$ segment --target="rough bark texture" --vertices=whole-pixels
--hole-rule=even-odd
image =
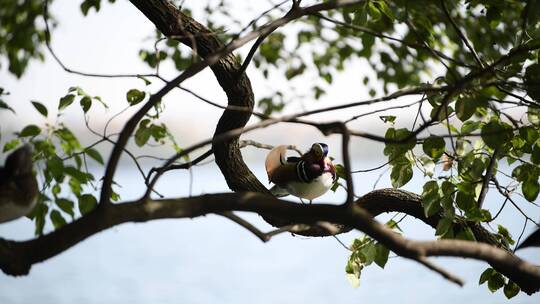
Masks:
[[[138,0],[131,0],[156,26],[165,36],[182,37],[179,41],[195,50],[203,59],[224,47],[223,43],[205,27],[193,19],[184,14],[167,0],[150,1]],[[234,54],[229,54],[210,67],[220,85],[227,95],[229,105],[246,108],[246,111],[225,110],[217,125],[215,135],[245,126],[251,116],[250,110],[254,108],[254,96],[249,78],[245,73],[238,75],[240,64]],[[267,192],[266,188],[258,180],[244,163],[239,147],[238,138],[213,144],[213,149],[217,164],[223,173],[230,189],[234,191],[246,191]]]

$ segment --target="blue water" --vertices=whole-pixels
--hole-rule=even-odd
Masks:
[[[283,233],[265,244],[237,225],[215,215],[210,215],[196,219],[164,220],[141,224],[125,224],[95,235],[60,255],[34,266],[29,276],[14,278],[0,274],[0,303],[36,303],[47,304],[80,303],[331,303],[453,303],[460,301],[483,303],[501,303],[505,300],[502,290],[492,295],[485,286],[478,286],[478,276],[486,267],[485,263],[461,259],[444,258],[432,259],[438,264],[465,279],[467,283],[463,289],[454,285],[416,263],[398,257],[390,259],[384,271],[373,265],[363,271],[360,288],[351,288],[343,269],[349,253],[333,238],[305,238]],[[194,174],[194,194],[226,191],[226,184],[213,165],[197,168]],[[158,189],[168,195],[187,195],[188,181],[186,172],[177,172],[165,177]],[[33,232],[33,224],[25,218],[11,223],[0,226],[0,236],[18,239],[30,238]],[[123,186],[119,189],[124,199],[136,198],[140,180],[135,170],[123,168],[117,178]],[[407,235],[417,239],[431,239],[433,231],[417,221],[411,220],[402,225]],[[357,176],[356,190],[360,193],[369,191],[378,175],[379,171]],[[501,217],[508,222],[512,232],[519,232],[522,222],[511,208],[506,208]],[[540,303],[540,296],[520,295],[510,301],[514,303]],[[529,260],[540,264],[540,250],[528,249],[519,254]],[[242,214],[264,230],[272,229],[256,215]],[[347,244],[361,233],[352,232],[339,237]],[[321,201],[337,201],[341,195],[326,195]],[[382,178],[379,187],[388,186],[388,176]],[[420,181],[413,181],[409,188],[418,189]],[[525,207],[538,217],[538,208]],[[257,174],[262,177],[262,171],[256,170]]]

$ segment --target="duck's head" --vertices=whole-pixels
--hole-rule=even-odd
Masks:
[[[328,145],[327,145],[323,143],[314,143],[308,152],[308,154],[312,155],[314,162],[318,162],[325,159],[328,154]]]

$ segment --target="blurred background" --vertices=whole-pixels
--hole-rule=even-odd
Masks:
[[[124,224],[95,235],[66,252],[33,267],[29,276],[21,277],[0,276],[0,303],[179,303],[269,303],[280,302],[343,303],[376,302],[425,303],[429,302],[450,303],[461,300],[495,303],[506,301],[501,289],[494,295],[484,286],[478,287],[478,279],[487,264],[463,259],[437,258],[434,262],[467,280],[464,288],[457,287],[419,264],[392,255],[384,270],[374,265],[363,270],[359,289],[348,283],[344,270],[349,253],[335,238],[309,238],[283,233],[265,244],[239,226],[221,217],[210,215],[192,220],[163,220],[140,224]],[[163,86],[157,80],[147,87],[141,79],[115,79],[84,77],[66,73],[47,52],[45,62],[33,62],[21,79],[16,79],[1,66],[0,83],[11,93],[3,99],[17,112],[0,111],[1,145],[10,140],[9,135],[31,122],[43,126],[61,121],[79,135],[84,145],[100,139],[88,132],[82,111],[74,106],[59,117],[54,112],[60,99],[71,86],[79,86],[92,95],[100,96],[110,107],[93,106],[88,115],[90,127],[102,130],[107,120],[127,107],[125,93],[132,88],[154,92]],[[110,5],[104,3],[99,15],[92,12],[83,19],[78,1],[56,0],[50,8],[59,24],[54,30],[52,47],[64,64],[75,70],[102,74],[149,73],[154,72],[140,61],[138,51],[142,46],[154,48],[154,26],[131,4],[123,1]],[[300,96],[309,86],[299,80],[292,84],[279,79],[266,80],[251,65],[248,71],[257,99],[269,94],[274,86],[293,86],[299,100],[286,106],[284,114],[370,98],[362,88],[362,78],[369,73],[360,62],[355,62],[336,78],[324,97],[315,102]],[[182,148],[211,137],[222,110],[207,104],[177,89],[163,99],[165,110],[160,120],[168,126]],[[171,172],[163,177],[157,187],[160,193],[169,196],[182,196],[229,191],[217,167],[211,161],[196,167],[191,171]],[[243,138],[273,145],[292,144],[305,151],[313,142],[327,142],[336,161],[341,164],[340,136],[325,137],[312,127],[282,124],[244,134]],[[354,170],[370,169],[385,163],[382,144],[356,138],[350,143]],[[132,161],[125,158],[115,178],[122,200],[137,199],[145,185]],[[208,69],[184,83],[186,87],[213,101],[226,105],[226,97]],[[354,176],[357,194],[361,195],[375,188],[390,187],[389,172],[384,168]],[[28,218],[0,225],[0,237],[20,240],[34,237],[34,224]],[[247,163],[260,180],[266,181],[263,162],[267,151],[249,147],[242,150]],[[400,224],[406,236],[416,239],[434,239],[434,231],[418,221],[407,218]],[[498,218],[507,225],[515,239],[521,232],[524,221],[508,206]],[[354,122],[354,129],[384,134],[385,124],[375,116]],[[235,7],[248,19],[273,6],[269,1],[256,1]],[[130,108],[111,121],[109,133],[117,132],[135,110]],[[132,145],[138,155],[149,154],[166,157],[173,154],[172,148],[140,149]],[[415,172],[415,178],[403,188],[419,194],[423,180],[421,172]],[[344,190],[326,194],[316,201],[339,203],[345,198]],[[540,264],[539,249],[525,249],[517,254],[529,261]],[[533,218],[540,219],[540,210],[522,199],[517,203]],[[184,6],[192,10],[194,17],[203,15],[202,2],[185,0]],[[255,214],[241,214],[265,231],[273,229]],[[47,105],[50,112],[45,120],[30,104],[35,100]],[[351,116],[345,111],[311,117],[320,120],[333,120]],[[516,303],[539,303],[539,295],[529,297],[521,294],[509,301]],[[159,72],[169,80],[177,74],[175,68],[164,63]],[[352,232],[337,237],[347,246],[362,233]],[[488,194],[485,207],[496,209],[503,201]],[[414,117],[401,109],[399,124],[410,125]],[[142,167],[148,170],[157,163],[143,160]],[[102,175],[103,167],[90,168],[98,176]],[[98,146],[103,153],[110,151],[110,146]],[[394,214],[380,216],[381,222],[390,219]],[[244,56],[249,50],[249,45],[238,51]],[[368,112],[377,107],[371,106],[361,110]],[[227,30],[235,33],[241,26]],[[533,229],[530,224],[525,236]]]

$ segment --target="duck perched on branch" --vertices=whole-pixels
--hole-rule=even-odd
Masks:
[[[299,157],[286,157],[287,147],[283,145],[278,146],[271,150],[267,156],[265,163],[269,181],[276,185],[269,190],[276,196],[285,196],[290,194],[305,199],[312,200],[326,193],[333,185],[337,177],[335,168],[331,160],[328,156],[328,146],[323,143],[314,143],[308,152]]]
[[[35,177],[33,173],[32,153],[32,149],[28,144],[12,152],[6,159],[4,167],[0,167],[0,223],[10,221],[26,215],[31,212],[37,202],[38,190],[38,185]]]

